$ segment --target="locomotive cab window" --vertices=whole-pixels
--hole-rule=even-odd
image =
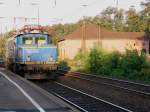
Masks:
[[[46,40],[45,37],[39,37],[35,39],[35,44],[39,45],[43,45],[46,44]]]
[[[24,44],[28,45],[33,43],[33,41],[32,37],[24,37],[23,40],[23,44]]]

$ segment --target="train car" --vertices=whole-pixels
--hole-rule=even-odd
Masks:
[[[55,75],[55,71],[57,70],[57,46],[53,45],[52,42],[52,37],[50,36],[46,33],[41,32],[41,27],[33,26],[26,26],[23,30],[19,31],[23,33],[18,33],[16,36],[9,38],[6,44],[6,67],[23,76],[28,79],[47,79],[55,76],[52,75]]]

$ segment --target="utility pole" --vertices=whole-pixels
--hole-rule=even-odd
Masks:
[[[2,34],[2,25],[1,27],[1,35],[2,37],[0,39],[1,39],[0,46],[1,44],[0,53],[1,53],[0,56],[2,58],[4,58],[4,52],[5,48],[4,43],[4,39],[3,41],[4,38]],[[0,1],[0,5],[3,5],[5,3],[1,2]],[[3,19],[5,17],[0,17],[0,19]]]
[[[1,2],[0,1],[0,5],[3,5],[5,3]],[[0,19],[4,19],[6,17],[0,17]],[[1,26],[1,35],[2,33],[2,24]]]
[[[56,0],[54,0],[54,1],[55,7],[57,3]]]
[[[86,28],[85,17],[83,17],[82,30],[82,40],[81,44],[82,52],[85,52],[86,50]]]
[[[0,20],[6,18],[4,17],[0,17]],[[2,24],[1,26],[1,35],[2,33]]]
[[[0,5],[3,5],[5,3],[1,2],[0,1]]]
[[[21,4],[21,0],[18,1],[19,5]]]
[[[98,47],[102,48],[102,27],[100,26],[100,22],[98,22]]]
[[[39,5],[41,4],[37,3],[31,3],[32,6],[37,6],[37,16],[38,20],[37,22],[38,26],[40,23],[40,19],[39,15],[40,17],[39,10]]]
[[[0,24],[1,29],[0,38],[0,58],[4,58],[4,52],[5,48],[4,43],[5,42],[4,39],[2,32],[2,24]],[[5,17],[0,17],[0,19],[3,19]]]
[[[85,53],[86,51],[86,25],[85,16],[83,16],[82,30],[82,35],[81,48],[82,52]],[[81,5],[85,8],[87,5]]]
[[[116,9],[118,9],[118,0],[114,0],[116,1]]]
[[[115,16],[118,17],[118,4],[118,0],[114,0],[115,2],[115,7],[116,7],[114,11],[114,17],[113,28],[114,32],[116,29],[116,20]],[[115,15],[116,13],[117,15]]]
[[[52,5],[53,9],[55,6],[56,8],[57,2],[56,0],[52,0]],[[51,3],[51,0],[50,1]]]

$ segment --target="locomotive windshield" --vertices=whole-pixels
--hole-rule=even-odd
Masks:
[[[45,37],[39,36],[41,37],[37,37],[35,40],[35,44],[39,45],[43,45],[46,44],[46,40]]]
[[[18,38],[18,44],[31,45],[36,45],[40,46],[43,45],[41,46],[45,45],[52,44],[52,39],[49,35],[43,34],[25,34],[21,36],[23,38]]]
[[[33,41],[32,37],[28,36],[30,37],[24,37],[23,40],[23,44],[29,45],[33,43]]]

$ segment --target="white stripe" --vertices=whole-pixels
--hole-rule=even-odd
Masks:
[[[33,98],[27,94],[28,93],[24,91],[17,83],[10,79],[10,78],[0,71],[1,76],[2,75],[13,84],[17,87],[28,100],[30,100],[31,103],[41,112],[46,112]]]

